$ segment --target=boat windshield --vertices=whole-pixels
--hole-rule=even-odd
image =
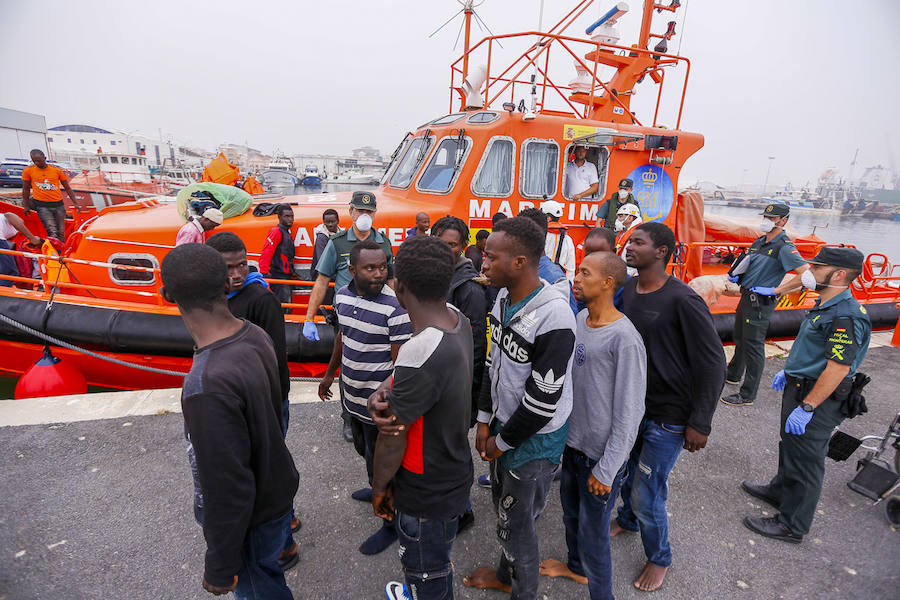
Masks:
[[[426,137],[417,137],[412,140],[407,150],[390,180],[390,186],[398,188],[405,188],[409,186],[415,174],[418,170],[427,155],[430,148],[434,140],[433,136]]]
[[[480,196],[506,197],[511,194],[513,187],[514,165],[515,145],[511,138],[498,136],[491,139],[487,150],[484,154],[471,187],[473,193]]]
[[[388,178],[404,151],[411,136],[411,134],[407,133],[395,149],[390,158],[389,163],[385,169],[383,174],[379,183],[381,185],[385,184]]]
[[[438,146],[417,184],[417,189],[424,191],[431,191],[444,193],[449,191],[455,182],[458,173],[471,145],[470,140],[466,138],[452,137],[443,139]]]

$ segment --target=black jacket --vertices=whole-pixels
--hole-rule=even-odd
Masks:
[[[254,283],[247,286],[234,296],[228,300],[229,308],[234,316],[245,319],[256,325],[265,331],[272,340],[276,357],[279,378],[281,385],[281,399],[287,398],[290,388],[290,378],[286,350],[286,339],[284,317],[280,302],[265,286],[259,283]]]
[[[477,412],[477,403],[483,378],[487,344],[487,319],[488,307],[485,286],[475,281],[479,274],[475,269],[470,259],[461,256],[457,262],[448,294],[448,301],[468,318],[472,326],[473,340],[473,354],[474,364],[472,390],[473,419]]]

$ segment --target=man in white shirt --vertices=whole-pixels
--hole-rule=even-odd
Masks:
[[[573,240],[564,230],[554,229],[549,229],[545,241],[545,254],[555,263],[561,267],[570,283],[574,281],[576,264],[575,249]],[[540,209],[548,217],[549,223],[558,223],[564,212],[564,204],[553,200],[542,202]]]
[[[599,184],[599,179],[596,165],[585,160],[587,151],[584,146],[578,145],[574,148],[575,161],[566,163],[564,187],[564,197],[576,201],[597,195]]]

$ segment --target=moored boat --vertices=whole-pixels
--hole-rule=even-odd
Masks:
[[[704,213],[699,192],[677,193],[681,167],[705,144],[702,134],[680,128],[689,71],[685,58],[667,53],[664,43],[675,32],[651,33],[656,3],[644,4],[641,31],[636,45],[625,46],[612,39],[609,16],[590,27],[594,40],[567,34],[567,29],[592,3],[584,0],[549,31],[490,36],[470,47],[451,66],[451,111],[410,130],[399,143],[375,193],[379,202],[374,224],[397,247],[416,213],[424,211],[434,219],[451,213],[468,222],[473,238],[479,229],[491,229],[491,216],[498,211],[511,215],[552,198],[565,206],[559,225],[579,244],[597,220],[598,211],[622,178],[631,178],[644,221],[664,222],[675,231],[679,245],[669,269],[687,282],[705,275],[724,275],[736,255],[759,235],[753,227]],[[19,280],[27,289],[0,288],[1,314],[17,313],[33,329],[58,338],[67,338],[106,354],[123,354],[140,363],[188,365],[190,349],[172,340],[185,339],[172,320],[175,309],[159,296],[159,266],[183,222],[176,205],[150,199],[101,209],[97,215],[78,219],[65,247],[62,271],[43,270],[40,289]],[[295,273],[302,279],[310,267],[315,229],[325,208],[336,208],[347,227],[350,192],[271,196],[263,201],[289,203],[294,213]],[[900,277],[885,256],[871,255],[852,293],[865,305],[876,327],[891,327],[897,322]],[[324,369],[334,332],[321,316],[317,325],[323,346],[310,346],[295,333],[302,324],[306,296],[296,291],[286,319],[290,339],[297,341],[290,351],[292,373],[318,374]],[[0,333],[0,372],[16,374],[40,356],[43,344],[34,335],[3,322]],[[226,219],[217,231],[233,231],[245,241],[250,261],[258,261],[265,236],[278,220],[255,199],[252,209]],[[587,148],[587,162],[598,171],[599,194],[575,200],[566,193],[564,175],[576,144]],[[769,334],[779,338],[793,335],[816,296],[813,292],[781,300]],[[673,105],[663,94],[648,90],[657,99],[653,112],[640,116],[630,106],[635,86],[662,86],[664,68],[669,82],[680,72],[684,79]],[[548,62],[559,59],[570,62],[573,55],[579,65],[577,86],[564,86],[543,78]],[[89,383],[119,388],[129,367],[108,368],[97,359],[78,359],[90,364]],[[737,298],[722,295],[711,307],[722,341],[729,341]],[[798,251],[808,259],[826,243],[814,236],[797,238]],[[140,386],[159,387],[172,383],[161,376],[158,385],[149,377],[140,379]],[[91,313],[102,327],[80,314],[85,307],[105,312]],[[54,287],[59,287],[48,314],[46,310]]]

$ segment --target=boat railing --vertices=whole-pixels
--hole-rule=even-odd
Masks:
[[[538,110],[555,114],[548,107],[548,91],[551,99],[562,100],[564,106],[579,119],[613,120],[613,115],[628,115],[636,125],[643,125],[630,108],[630,101],[624,103],[621,98],[631,94],[634,85],[648,75],[658,86],[652,126],[657,126],[662,103],[666,67],[685,66],[684,80],[680,95],[675,129],[680,128],[691,62],[685,57],[633,46],[624,46],[568,36],[555,32],[559,24],[548,32],[531,31],[485,37],[466,52],[451,65],[450,98],[450,113],[454,111],[454,101],[460,97],[460,109],[466,109],[465,85],[469,63],[486,53],[486,79],[480,94],[485,108],[489,108],[508,94],[508,101],[516,104],[516,86],[526,85],[530,95],[532,85],[540,95]],[[555,53],[571,59],[591,77],[590,87],[587,93],[576,90],[569,85],[557,84],[549,75],[551,49],[558,49]],[[499,74],[494,74],[496,45],[503,46],[503,42],[526,40],[534,37],[533,42]],[[600,66],[609,66],[618,69],[609,81],[603,81],[597,72]],[[533,78],[525,74],[530,68],[538,77]],[[569,21],[582,13],[586,6]]]
[[[48,298],[54,293],[54,288],[81,291],[92,297],[97,298],[95,292],[102,295],[111,294],[123,296],[130,296],[134,299],[153,299],[158,306],[171,306],[158,291],[138,290],[121,287],[114,287],[80,283],[66,265],[73,264],[103,269],[144,273],[152,273],[155,279],[159,279],[160,267],[145,267],[89,260],[50,254],[4,249],[0,248],[0,254],[20,257],[30,260],[37,260],[43,267],[38,270],[40,277],[24,277],[16,275],[0,274],[0,280],[21,284],[19,289]],[[268,284],[284,284],[307,288],[311,288],[315,282],[295,279],[286,279],[264,278]],[[282,303],[283,308],[306,310],[309,303],[292,303]],[[52,269],[44,268],[49,262],[60,263],[57,267]],[[320,307],[328,310],[333,309],[332,305],[324,305]],[[68,281],[69,275],[77,281]],[[61,275],[64,271],[68,274],[65,278]],[[139,300],[143,304],[147,304],[147,300]],[[334,287],[334,283],[330,282],[328,287]],[[322,316],[317,320],[325,320]]]

